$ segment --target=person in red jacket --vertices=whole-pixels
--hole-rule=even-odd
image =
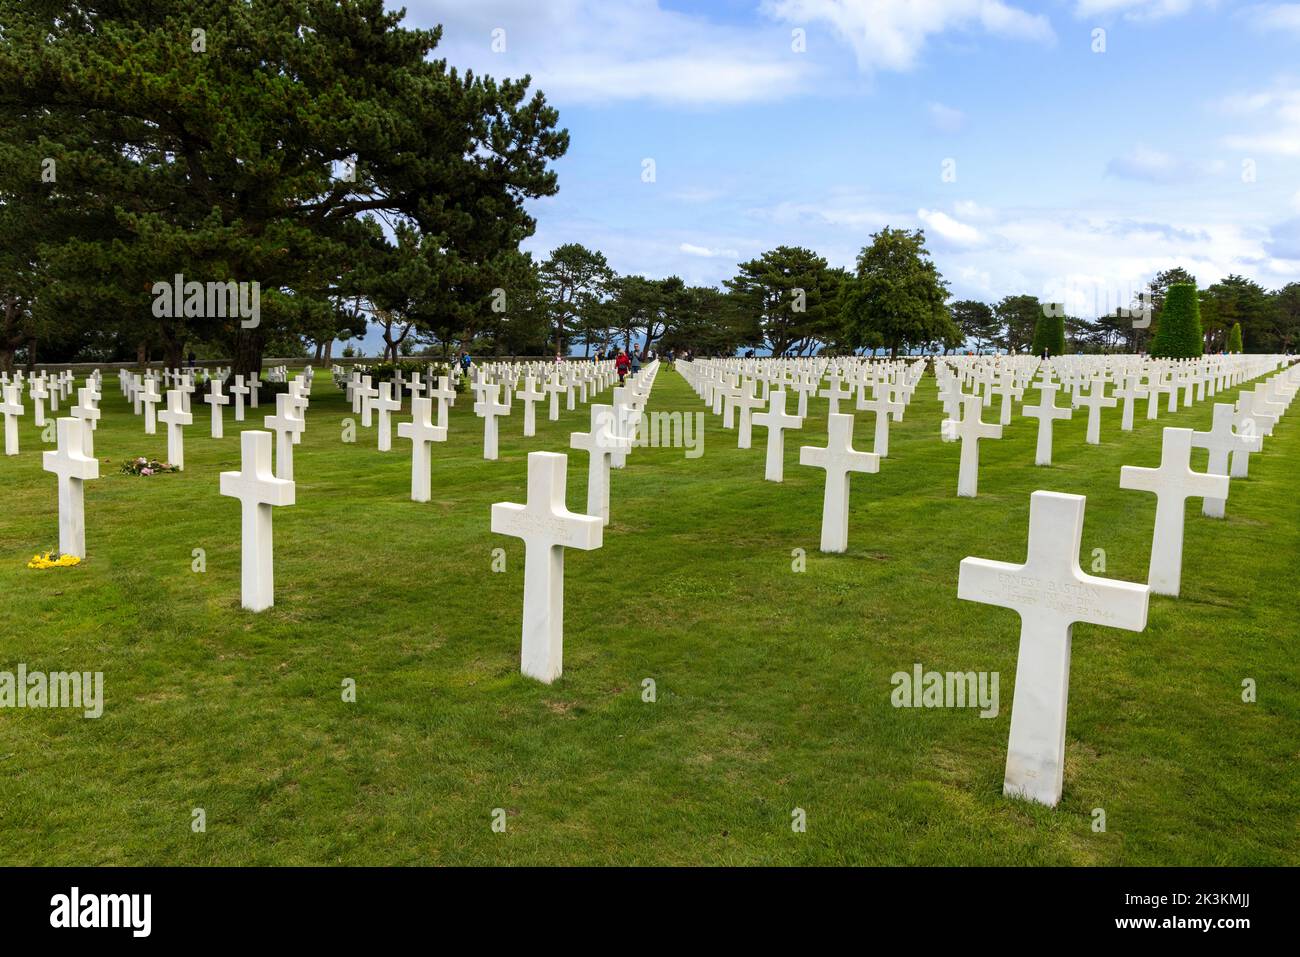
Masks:
[[[624,379],[630,368],[631,363],[630,359],[624,350],[620,349],[615,360],[616,367],[619,377],[620,385],[623,385]]]

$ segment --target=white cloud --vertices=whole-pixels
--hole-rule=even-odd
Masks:
[[[739,252],[733,249],[716,249],[683,242],[679,246],[679,251],[685,254],[705,258],[720,258],[739,259]]]
[[[941,132],[952,133],[960,131],[965,125],[966,115],[961,111],[938,102],[932,102],[927,105],[932,125]]]
[[[723,190],[698,187],[691,187],[669,192],[668,197],[686,203],[696,204],[713,202],[725,195]]]
[[[922,209],[917,210],[917,218],[924,223],[928,231],[936,234],[951,243],[962,245],[973,245],[984,241],[981,233],[973,227],[957,220],[942,211]]]
[[[1223,173],[1227,166],[1221,159],[1186,159],[1138,143],[1134,149],[1109,161],[1106,170],[1108,176],[1151,183],[1174,183]]]
[[[770,15],[787,23],[800,25],[823,22],[831,26],[837,35],[852,46],[861,69],[906,71],[912,67],[929,38],[951,30],[981,28],[988,33],[1041,42],[1052,42],[1056,37],[1046,16],[1031,13],[998,0],[763,0],[762,9]]]
[[[1255,118],[1261,122],[1255,131],[1232,134],[1223,138],[1223,145],[1231,149],[1247,153],[1255,153],[1300,156],[1300,88],[1292,80],[1279,80],[1273,89],[1254,93],[1226,97],[1217,104],[1222,111],[1243,119]]]
[[[959,200],[953,204],[954,213],[963,220],[987,221],[992,219],[997,214],[994,210],[970,200]]]
[[[1251,26],[1261,32],[1270,33],[1279,31],[1300,33],[1300,3],[1278,3],[1274,4],[1258,4],[1245,8],[1242,12]]]
[[[410,22],[420,25],[443,24],[445,34],[436,54],[496,77],[531,74],[535,86],[557,103],[605,103],[637,99],[687,105],[772,101],[813,88],[817,61],[791,52],[788,34],[752,26],[735,26],[713,22],[704,17],[661,8],[656,0],[622,0],[616,3],[599,0],[491,0],[407,0]],[[493,52],[493,30],[503,30],[504,52]]]
[[[1128,20],[1154,20],[1184,14],[1199,3],[1211,6],[1215,6],[1215,0],[1077,0],[1075,8],[1076,16],[1087,17],[1120,13]]]
[[[873,231],[903,217],[890,214],[858,198],[847,196],[837,197],[825,203],[810,203],[782,202],[768,209],[753,210],[754,214],[784,226],[805,225],[829,225],[861,231]]]
[[[1125,304],[1159,270],[1182,264],[1205,286],[1233,273],[1245,275],[1272,289],[1293,280],[1295,267],[1288,257],[1300,254],[1300,218],[1272,226],[1240,215],[1234,207],[1184,220],[1137,219],[1125,210],[1099,208],[1086,213],[1068,209],[995,210],[964,199],[947,210],[921,208],[913,214],[880,211],[890,205],[845,194],[817,202],[781,203],[769,212],[773,235],[753,237],[764,249],[781,242],[810,246],[826,254],[833,265],[850,265],[858,249],[882,226],[925,229],[929,247],[941,272],[950,280],[956,298],[978,297],[989,302],[1010,294],[1029,293],[1048,301],[1064,302],[1071,313],[1089,318]]]

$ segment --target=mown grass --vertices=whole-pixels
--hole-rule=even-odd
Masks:
[[[763,482],[763,429],[748,452],[708,414],[703,457],[689,460],[680,449],[639,449],[613,478],[611,523],[600,551],[567,554],[565,676],[549,688],[518,675],[523,543],[489,533],[490,503],[523,500],[528,450],[566,451],[568,432],[587,429],[584,407],[522,439],[519,407],[503,425],[500,462],[481,460],[481,427],[464,395],[453,412],[450,441],[434,448],[433,502],[409,502],[409,443],[377,453],[372,429],[345,445],[340,424],[351,413],[325,376],[318,376],[304,441],[296,450],[297,506],[275,511],[276,607],[257,616],[239,609],[239,504],[218,494],[218,471],[238,467],[238,433],[228,414],[224,441],[208,438],[207,407],[196,405],[183,474],[140,479],[116,473],[123,457],[166,453],[108,381],[96,443],[102,477],[86,487],[88,561],[75,569],[27,570],[28,557],[57,543],[55,478],[40,470],[40,436],[27,415],[21,456],[0,461],[0,669],[104,671],[106,706],[98,721],[70,711],[0,710],[0,861],[20,864],[1297,864],[1296,598],[1300,591],[1300,429],[1285,421],[1244,480],[1234,480],[1225,521],[1204,519],[1189,505],[1182,598],[1153,598],[1145,633],[1075,626],[1064,800],[1054,811],[1000,795],[1019,628],[1014,612],[956,600],[961,557],[1023,561],[1030,492],[1042,488],[1088,495],[1082,562],[1105,548],[1108,577],[1145,580],[1155,497],[1117,487],[1121,464],[1156,465],[1162,425],[1209,427],[1210,402],[1147,423],[1124,435],[1108,410],[1101,448],[1084,445],[1085,414],[1058,425],[1054,467],[1032,466],[1036,421],[1016,417],[1002,440],[982,443],[979,499],[955,497],[958,446],[939,441],[941,410],[928,377],[893,434],[880,474],[854,477],[848,554],[817,553],[823,472],[797,465],[800,444],[825,444],[825,400],[801,432],[788,433],[785,484]],[[892,708],[890,676],[917,663],[936,670],[1001,672],[1001,714],[988,720],[973,710]],[[665,366],[655,386],[651,410],[705,411],[682,378]],[[569,506],[585,502],[585,453],[570,455]],[[870,448],[870,416],[858,415],[858,447]],[[1241,702],[1244,678],[1258,682],[1258,703]],[[807,811],[807,833],[791,831],[793,808]],[[207,833],[191,831],[192,809],[206,810]],[[506,572],[490,571],[493,548],[506,549]],[[207,572],[190,571],[194,548],[206,550]],[[792,572],[793,549],[807,549],[807,571]],[[506,833],[491,830],[493,808],[506,809]],[[357,681],[357,703],[341,700],[345,678]],[[1106,810],[1106,832],[1092,831],[1093,808]],[[655,680],[657,702],[642,702],[644,679]]]

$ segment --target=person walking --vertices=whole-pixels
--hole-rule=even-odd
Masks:
[[[620,386],[624,384],[624,380],[629,371],[631,365],[631,361],[626,353],[623,349],[619,349],[618,353],[615,359],[615,364],[619,379]]]

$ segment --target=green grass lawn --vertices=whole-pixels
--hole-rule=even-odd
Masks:
[[[585,406],[550,423],[541,405],[536,439],[521,439],[521,406],[502,422],[501,461],[481,460],[482,429],[465,394],[452,412],[450,441],[434,446],[433,502],[409,501],[410,443],[377,453],[373,428],[345,445],[341,422],[352,414],[326,375],[318,375],[304,440],[296,450],[297,506],[275,510],[276,607],[256,616],[239,609],[239,502],[219,496],[218,471],[239,467],[239,438],[228,408],[225,440],[208,438],[208,407],[195,401],[184,474],[137,478],[117,474],[123,457],[166,454],[165,432],[148,437],[107,374],[96,446],[102,478],[86,484],[87,561],[77,568],[27,570],[28,558],[57,544],[56,479],[43,471],[29,400],[20,457],[0,459],[0,669],[104,671],[105,713],[97,721],[63,710],[0,710],[0,864],[1297,864],[1297,597],[1300,593],[1300,428],[1285,420],[1231,491],[1225,521],[1205,519],[1189,504],[1181,599],[1153,597],[1145,633],[1075,626],[1064,798],[1055,811],[1001,797],[1019,627],[1015,612],[957,600],[958,563],[965,556],[1024,561],[1030,493],[1040,488],[1087,495],[1082,567],[1104,548],[1108,577],[1145,581],[1156,498],[1118,488],[1120,465],[1157,465],[1162,425],[1209,428],[1211,401],[1149,423],[1141,402],[1134,433],[1119,433],[1118,409],[1104,412],[1102,447],[1084,445],[1085,411],[1056,426],[1055,466],[1032,466],[1037,422],[1016,415],[1003,440],[982,442],[978,499],[955,497],[959,445],[939,441],[940,406],[928,375],[892,437],[880,474],[854,476],[848,554],[818,554],[823,471],[798,466],[798,446],[825,443],[825,400],[815,400],[804,430],[787,434],[785,484],[763,482],[764,429],[747,452],[708,414],[703,457],[688,460],[680,449],[639,448],[612,478],[611,519],[601,550],[567,553],[564,677],[548,687],[519,676],[523,543],[488,531],[491,503],[524,500],[527,451],[567,451],[569,432],[587,429]],[[1000,671],[1001,711],[893,709],[890,676],[917,663],[938,671]],[[683,378],[662,367],[649,409],[705,411]],[[568,503],[579,511],[585,501],[586,454],[570,454]],[[858,414],[857,447],[871,448],[871,415]],[[1258,702],[1241,702],[1244,678],[1258,682]],[[793,808],[807,811],[807,833],[791,831]],[[205,809],[207,833],[191,831],[192,809]],[[491,572],[493,548],[508,553],[506,572]],[[207,572],[191,571],[193,549],[206,549]],[[807,571],[792,572],[793,549],[807,549]],[[493,808],[506,809],[506,832],[492,830]],[[1106,832],[1092,831],[1093,808],[1106,810]],[[643,679],[656,682],[657,702],[642,702]],[[346,678],[357,682],[357,703],[341,700]]]

